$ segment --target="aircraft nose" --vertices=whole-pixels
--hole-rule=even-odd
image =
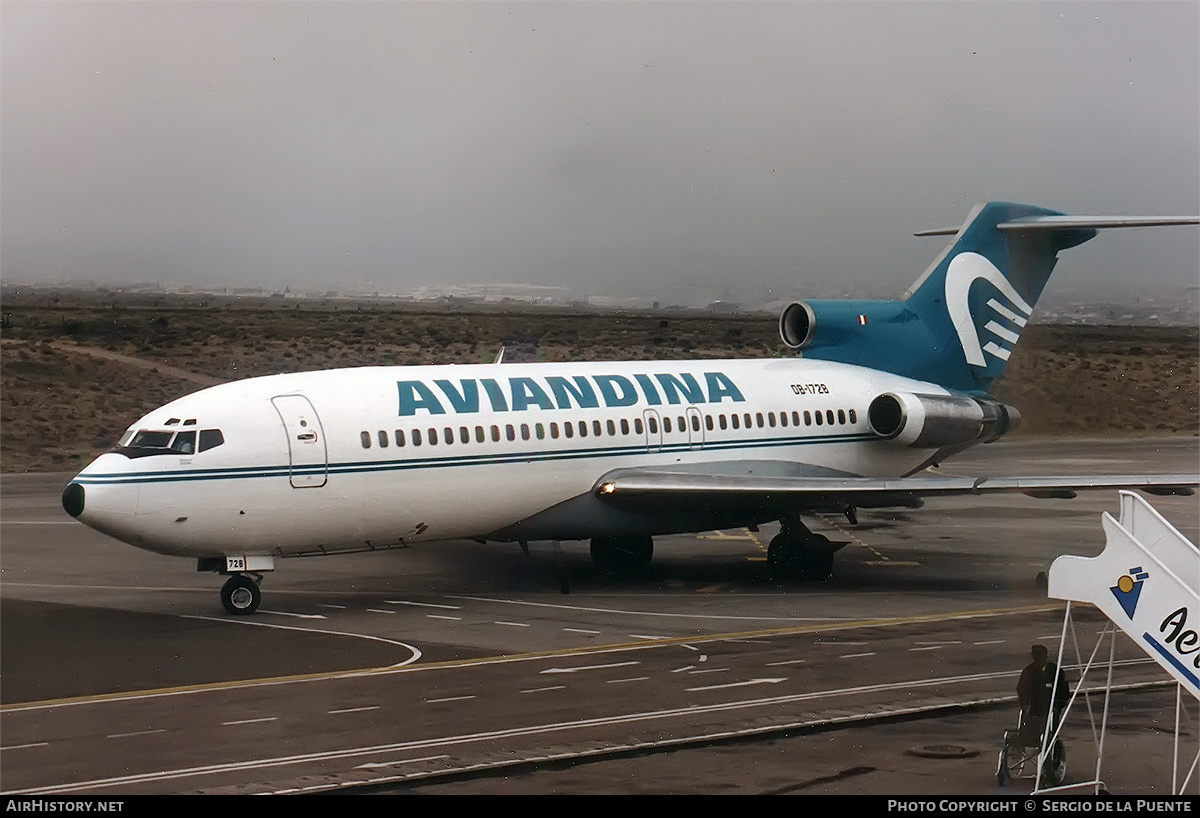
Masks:
[[[83,486],[75,482],[71,482],[64,490],[62,494],[62,504],[66,512],[73,517],[78,518],[83,511],[85,506],[85,490]]]

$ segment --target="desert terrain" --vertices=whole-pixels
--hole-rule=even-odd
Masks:
[[[714,315],[698,311],[620,312],[508,305],[486,306],[465,304],[416,305],[377,301],[312,300],[6,289],[0,307],[0,472],[76,470],[114,443],[121,432],[149,409],[213,383],[268,374],[350,366],[491,362],[502,345],[508,360],[543,361],[766,357],[784,356],[775,315]],[[1195,435],[1200,431],[1200,341],[1196,327],[1057,326],[1032,324],[1025,332],[993,394],[1020,409],[1025,422],[1016,434],[1064,437]]]

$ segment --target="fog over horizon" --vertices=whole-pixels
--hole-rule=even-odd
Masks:
[[[564,287],[575,294],[701,302],[732,292],[900,295],[939,252],[946,239],[911,237],[915,230],[959,224],[974,203],[997,199],[1034,203],[1075,214],[1195,215],[1200,212],[1200,4],[1192,2],[777,2],[581,2],[43,3],[9,0],[0,6],[0,275],[6,283],[157,281],[165,285],[391,292],[484,283]],[[1200,279],[1200,232],[1195,226],[1111,231],[1063,255],[1047,292],[1177,292]]]

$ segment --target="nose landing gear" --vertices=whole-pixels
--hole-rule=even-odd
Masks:
[[[262,579],[262,574],[247,574],[243,573],[230,576],[223,586],[220,595],[223,606],[230,615],[248,615],[253,613],[259,608],[262,598],[262,594],[259,586]]]

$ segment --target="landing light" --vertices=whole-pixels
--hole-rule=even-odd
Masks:
[[[609,495],[615,492],[616,488],[615,484],[612,482],[606,482],[600,486],[599,493],[602,495]]]

